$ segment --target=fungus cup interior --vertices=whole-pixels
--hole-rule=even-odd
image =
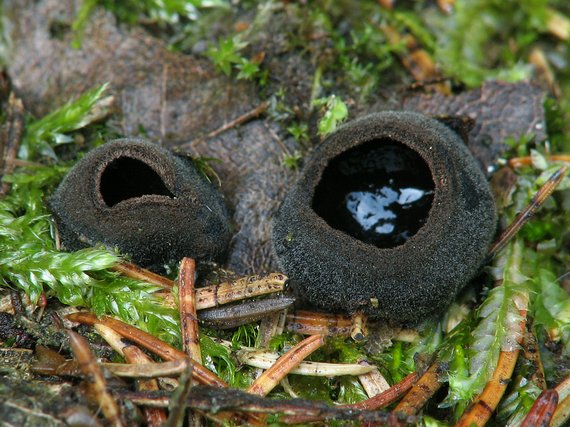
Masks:
[[[406,145],[391,139],[375,139],[363,143],[344,152],[329,161],[315,190],[312,202],[313,210],[331,226],[363,242],[382,248],[392,248],[403,244],[418,232],[428,219],[434,196],[435,186],[431,172],[425,160],[415,151]]]
[[[146,195],[160,195],[173,198],[174,196],[168,189],[160,175],[151,167],[141,160],[131,157],[123,156],[113,160],[106,166],[101,175],[99,189],[104,202],[107,206],[112,207],[125,200],[136,198]]]

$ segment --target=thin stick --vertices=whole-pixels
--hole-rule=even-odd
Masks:
[[[302,361],[288,373],[290,373],[298,375],[327,377],[349,375],[360,375],[368,373],[373,370],[373,366],[360,364],[348,364]],[[239,361],[247,365],[261,369],[270,369],[279,359],[278,355],[261,349],[247,348],[238,351],[236,356]]]
[[[102,413],[110,424],[119,427],[125,426],[121,418],[119,408],[116,402],[106,389],[106,382],[103,373],[99,367],[86,339],[74,332],[68,329],[68,335],[71,348],[88,385],[97,401]]]
[[[194,285],[196,272],[194,259],[184,257],[181,262],[179,277],[179,307],[181,322],[183,349],[186,354],[192,359],[201,364],[202,360],[199,338],[198,320],[196,310]]]
[[[71,321],[89,325],[102,324],[109,327],[122,336],[138,344],[167,361],[187,358],[184,353],[151,335],[141,330],[116,319],[104,316],[99,319],[92,313],[84,312],[78,312],[66,316]],[[192,373],[195,380],[202,384],[206,384],[221,387],[228,387],[228,385],[216,375],[193,360],[189,360],[189,364],[193,367]]]
[[[116,264],[112,269],[128,277],[146,282],[160,287],[166,289],[172,289],[174,285],[173,281],[165,277],[152,272],[148,270],[131,263],[123,261],[123,262]]]
[[[136,346],[131,345],[123,348],[124,357],[129,364],[150,364],[152,361],[145,353]],[[160,408],[151,408],[145,407],[143,409],[148,427],[158,427],[165,423],[167,419],[166,412]],[[159,390],[157,379],[140,379],[136,381],[138,391],[148,391]]]
[[[349,336],[352,329],[353,320],[350,316],[319,313],[301,310],[298,310],[287,314],[287,322],[286,326],[288,330],[306,335]]]
[[[463,427],[484,426],[491,416],[502,397],[510,381],[519,353],[519,349],[512,351],[501,351],[499,357],[496,368],[491,378],[480,395],[475,400],[466,412],[462,416],[456,424],[456,427]]]
[[[402,381],[394,385],[384,392],[369,399],[354,404],[340,405],[345,408],[368,410],[377,410],[385,407],[396,401],[418,381],[419,375],[417,372],[413,372],[405,377]]]
[[[487,383],[484,389],[475,399],[471,406],[466,410],[458,421],[455,427],[482,427],[487,423],[503,396],[510,381],[521,349],[517,347],[513,350],[506,350],[500,351],[496,367],[491,378]],[[526,326],[528,299],[528,295],[520,293],[521,297],[514,302],[519,308],[521,318],[520,325],[521,333],[517,344],[520,345],[522,341],[522,336]]]
[[[488,259],[489,261],[508,244],[520,229],[521,229],[543,204],[554,191],[563,179],[568,168],[567,166],[563,166],[555,172],[533,197],[529,205],[519,213],[511,224],[503,232],[489,250]]]
[[[267,110],[269,106],[269,102],[265,101],[256,107],[233,120],[210,132],[204,136],[200,137],[188,144],[183,144],[180,148],[187,148],[188,146],[193,149],[200,144],[225,132],[261,115]]]
[[[402,396],[414,383],[418,378],[418,373],[412,373],[403,379],[400,383],[396,384],[384,392],[367,400],[353,404],[342,405],[338,405],[337,408],[341,408],[347,410],[356,411],[360,410],[365,411],[376,411],[389,405]],[[321,416],[317,415],[299,414],[300,415],[287,416],[282,419],[285,423],[297,424],[321,421],[325,419],[321,414]],[[402,418],[401,414],[394,413],[396,418]]]
[[[185,418],[184,414],[188,405],[187,403],[191,388],[192,378],[191,365],[188,365],[187,369],[184,371],[179,380],[179,385],[172,395],[169,407],[169,416],[165,427],[182,427]]]
[[[564,399],[560,398],[552,419],[549,427],[560,427],[566,425],[567,420],[570,418],[570,396],[568,396]]]
[[[179,270],[179,308],[181,324],[181,330],[183,349],[186,354],[198,364],[202,364],[202,359],[199,336],[198,320],[197,316],[196,307],[195,291],[196,269],[195,261],[190,258],[184,257],[181,262]],[[199,414],[194,411],[189,411],[188,418],[188,424],[192,426],[197,427],[205,425],[205,419]],[[179,387],[183,387],[182,381]],[[183,392],[179,393],[182,397]]]
[[[508,160],[508,165],[512,168],[517,168],[525,166],[532,166],[532,156],[524,156],[522,157],[515,157]],[[565,162],[570,163],[570,154],[560,154],[558,155],[548,155],[544,156],[547,161],[552,162]]]
[[[570,416],[570,375],[561,382],[555,388],[559,397],[559,403],[554,415],[551,425],[553,426],[559,426],[563,425]]]
[[[273,273],[266,276],[249,276],[232,281],[196,289],[196,306],[197,310],[207,309],[239,300],[256,296],[283,291],[287,278],[284,274],[278,273]]]
[[[379,422],[392,425],[399,421],[415,424],[418,420],[414,417],[403,418],[381,411],[367,411],[350,409],[338,407],[332,407],[322,402],[299,399],[269,399],[249,394],[239,389],[224,389],[201,386],[197,386],[192,389],[188,398],[188,407],[208,411],[215,409],[219,412],[234,411],[248,412],[264,414],[281,414],[293,416],[314,416],[324,419],[349,420],[367,422]],[[164,392],[141,393],[137,392],[118,392],[117,397],[128,399],[138,405],[146,405],[156,407],[167,407],[169,403],[169,395]],[[279,420],[286,422],[286,417]]]
[[[427,402],[441,387],[443,383],[439,381],[441,374],[441,365],[436,360],[424,373],[394,409],[394,413],[409,415],[416,415]]]
[[[519,427],[531,427],[542,426],[547,427],[551,425],[551,421],[554,415],[558,402],[558,394],[555,390],[552,389],[548,390],[544,390],[539,396],[531,408],[529,412]]]
[[[307,338],[299,343],[277,360],[275,364],[254,381],[247,391],[250,393],[262,396],[266,395],[296,366],[309,355],[319,348],[324,344],[324,337],[319,335],[315,335]]]

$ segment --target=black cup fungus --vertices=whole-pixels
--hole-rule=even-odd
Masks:
[[[191,160],[174,154],[156,145],[137,138],[127,138],[110,142],[90,152],[76,164],[64,179],[48,203],[57,223],[62,243],[66,249],[73,250],[98,244],[118,248],[122,252],[130,255],[133,261],[144,267],[158,267],[165,263],[179,260],[185,256],[201,260],[221,260],[225,256],[230,237],[229,214],[222,198],[217,191],[194,166]]]
[[[274,219],[272,236],[274,249],[281,267],[288,276],[298,296],[314,306],[333,311],[362,311],[371,316],[400,322],[417,321],[446,307],[463,287],[480,269],[496,229],[496,209],[489,186],[477,163],[457,134],[442,123],[419,114],[404,112],[385,112],[367,116],[342,126],[317,148],[305,166],[297,183],[285,198]]]

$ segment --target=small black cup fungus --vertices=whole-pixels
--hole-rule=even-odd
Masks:
[[[229,215],[222,198],[216,190],[194,166],[191,160],[174,154],[156,145],[137,138],[127,138],[110,142],[90,152],[76,164],[64,179],[48,203],[57,222],[62,243],[68,250],[76,250],[90,245],[103,244],[109,247],[118,247],[120,251],[130,255],[133,261],[142,266],[157,267],[167,262],[176,261],[185,256],[203,260],[221,260],[225,255],[230,238]]]
[[[399,322],[416,321],[445,308],[481,267],[496,229],[496,209],[489,186],[476,161],[456,133],[438,121],[416,113],[400,112],[386,112],[371,115],[344,125],[317,147],[295,186],[289,193],[275,216],[273,224],[273,245],[280,265],[289,278],[298,296],[314,306],[333,311],[363,311],[370,316]]]

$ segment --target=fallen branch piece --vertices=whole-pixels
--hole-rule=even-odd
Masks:
[[[288,416],[306,415],[328,420],[346,420],[366,422],[375,422],[394,425],[398,422],[413,424],[417,422],[417,417],[402,417],[382,411],[368,411],[338,407],[331,407],[322,402],[299,399],[288,399],[284,400],[268,399],[253,395],[237,389],[224,389],[206,386],[195,386],[191,391],[187,400],[187,407],[213,413],[230,411],[241,412],[250,412],[266,414],[282,414]],[[117,397],[131,400],[134,404],[158,407],[168,407],[171,393],[160,391],[158,392],[117,392]]]
[[[114,399],[107,391],[105,378],[92,352],[86,339],[71,330],[67,330],[68,335],[71,348],[88,385],[100,408],[107,421],[112,425],[120,427],[125,426],[121,418],[119,407]]]
[[[197,310],[201,310],[214,307],[247,298],[283,291],[288,277],[280,273],[273,273],[262,277],[255,275],[242,278],[232,281],[200,288],[196,288],[196,306]]]
[[[319,335],[315,335],[307,338],[296,345],[281,357],[267,370],[253,382],[247,391],[250,393],[265,396],[294,368],[304,359],[324,344],[324,337]]]
[[[558,394],[555,390],[551,389],[549,390],[544,390],[538,397],[520,426],[521,427],[549,427],[558,403]]]
[[[173,281],[163,276],[157,274],[148,270],[131,263],[123,261],[123,262],[116,264],[112,269],[128,277],[149,283],[160,287],[166,289],[172,289],[174,285]]]
[[[353,320],[350,316],[344,315],[339,315],[301,310],[296,311],[288,314],[286,328],[290,331],[306,335],[344,336],[350,335],[353,325]]]
[[[343,364],[306,361],[303,361],[289,372],[292,374],[311,376],[323,376],[327,377],[349,375],[361,375],[366,374],[372,371],[374,367],[370,365],[352,364]],[[242,348],[237,353],[236,357],[240,362],[250,366],[266,370],[272,367],[279,358],[279,355],[264,350],[251,348]]]
[[[501,234],[497,240],[490,249],[488,255],[488,260],[490,260],[505,247],[522,227],[536,212],[544,203],[553,192],[563,179],[568,169],[568,166],[563,166],[555,172],[533,197],[529,205],[519,213],[511,224]]]
[[[442,384],[440,381],[441,372],[442,368],[439,362],[435,361],[428,368],[394,409],[394,412],[407,415],[413,415],[417,414],[433,395],[441,388]]]
[[[389,405],[399,398],[418,380],[418,373],[412,373],[404,378],[402,381],[396,384],[384,392],[378,395],[364,401],[352,404],[340,405],[338,407],[346,410],[357,411],[376,411]],[[283,422],[294,424],[321,421],[327,420],[322,416],[304,414],[297,415],[284,417]],[[407,415],[393,412],[395,417],[401,419],[407,418]]]
[[[145,353],[136,346],[131,345],[123,348],[123,353],[126,360],[129,364],[150,364],[152,361]],[[143,409],[148,427],[158,427],[165,423],[167,419],[166,412],[161,408],[144,408]],[[159,390],[157,379],[140,379],[136,381],[138,391],[152,391]]]
[[[195,262],[192,258],[185,258],[181,261],[179,277],[179,308],[180,314],[182,339],[184,352],[192,359],[201,364],[202,360],[200,347],[198,323],[195,300],[195,291],[194,286],[196,273]]]
[[[77,312],[66,316],[71,321],[89,325],[94,325],[99,323],[112,329],[124,337],[154,353],[163,359],[168,361],[187,358],[185,354],[179,350],[143,331],[118,320],[105,316],[98,319],[94,314],[86,312]],[[200,384],[214,385],[220,387],[228,387],[228,385],[216,375],[193,360],[188,360],[193,368],[192,372],[194,377]]]

